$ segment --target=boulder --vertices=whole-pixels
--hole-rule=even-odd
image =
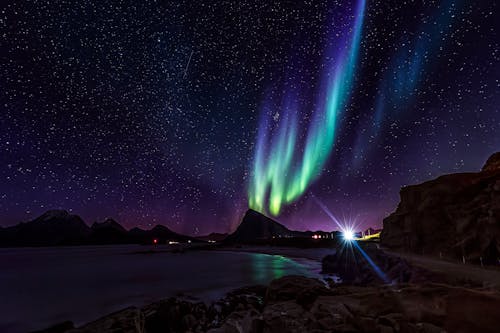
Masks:
[[[229,316],[227,317],[224,323],[221,327],[207,331],[213,333],[258,333],[262,332],[264,324],[262,314],[256,310],[252,309],[253,310],[239,311],[234,312]]]
[[[207,306],[203,303],[194,303],[174,298],[170,298],[170,299],[152,304],[143,308],[142,311],[145,317],[145,328],[147,333],[166,332],[177,332],[194,331],[206,327],[210,321],[207,315]]]
[[[305,310],[302,306],[293,301],[286,301],[284,302],[280,302],[267,305],[263,312],[264,327],[263,332],[267,333],[284,332],[290,332],[301,333],[310,331],[308,328],[310,324],[314,322],[314,319],[310,313]]]
[[[309,307],[319,295],[326,295],[330,294],[330,290],[326,288],[325,284],[316,279],[309,278],[302,276],[286,276],[272,281],[267,290],[266,297],[266,303],[274,303],[276,302],[293,300],[305,307]]]
[[[105,333],[113,333],[117,332],[126,333],[144,333],[144,317],[140,309],[134,307],[130,307],[111,314],[78,328],[69,330],[64,332],[71,333],[92,333],[96,332]]]

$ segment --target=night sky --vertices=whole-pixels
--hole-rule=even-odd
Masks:
[[[127,227],[163,224],[176,231],[192,235],[233,230],[249,205],[248,190],[253,178],[256,146],[262,131],[272,133],[284,115],[283,100],[299,106],[297,155],[304,153],[309,125],[325,92],[321,83],[331,68],[324,63],[335,64],[342,60],[330,51],[338,39],[352,34],[358,1],[114,1],[19,1],[0,5],[0,224],[5,226],[32,219],[48,209],[65,209],[82,216],[88,224],[111,216]],[[347,94],[338,114],[332,151],[311,183],[293,203],[284,205],[277,219],[292,229],[336,229],[312,198],[318,198],[339,218],[356,220],[361,227],[381,225],[382,218],[397,208],[400,186],[426,181],[445,173],[478,171],[490,154],[500,150],[500,25],[497,1],[417,1],[366,1],[352,82],[342,81]]]

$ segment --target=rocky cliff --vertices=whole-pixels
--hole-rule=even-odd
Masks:
[[[474,173],[465,173],[445,175],[425,183],[402,188],[400,194],[401,200],[396,211],[384,220],[384,227],[381,236],[382,245],[391,248],[427,255],[438,255],[478,263],[497,264],[500,257],[500,153],[496,153],[490,157],[480,172]]]

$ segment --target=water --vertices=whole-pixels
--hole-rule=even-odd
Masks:
[[[192,296],[208,302],[219,298],[228,291],[242,286],[256,284],[267,284],[273,279],[286,275],[295,274],[317,277],[320,269],[318,262],[304,259],[290,259],[282,256],[251,253],[203,251],[193,251],[180,254],[168,253],[142,254],[136,252],[147,250],[147,247],[130,245],[125,246],[42,248],[0,249],[0,332],[25,332],[31,330],[40,329],[65,320],[71,320],[78,325],[131,305],[141,306],[165,298],[181,294]]]

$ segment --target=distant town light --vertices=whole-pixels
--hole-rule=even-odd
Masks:
[[[153,238],[153,244],[157,244],[158,242],[159,241],[155,238],[154,240]]]

